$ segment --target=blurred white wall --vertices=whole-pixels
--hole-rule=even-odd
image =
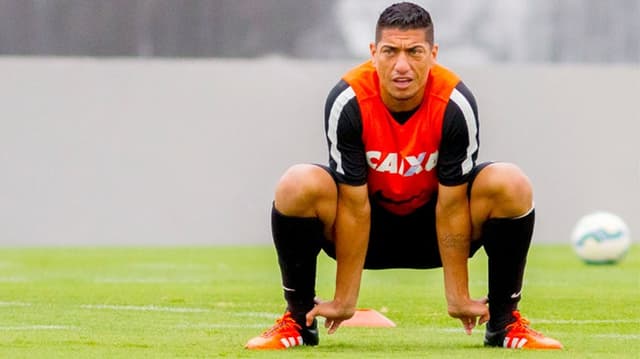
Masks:
[[[441,60],[449,64],[474,65],[493,63],[639,63],[640,56],[640,0],[620,0],[612,1],[590,0],[440,0],[414,0],[430,12],[434,23],[436,41],[440,46]],[[381,12],[388,6],[399,1],[393,0],[336,0],[334,8],[336,20],[349,52],[356,57],[368,56],[368,43],[373,41],[376,22]]]
[[[215,244],[270,243],[269,214],[272,191],[282,171],[297,162],[325,162],[327,157],[322,118],[325,96],[332,85],[354,63],[294,61],[274,58],[265,60],[108,60],[61,58],[0,58],[0,97],[3,101],[0,123],[0,245],[62,245]],[[571,228],[580,216],[595,209],[616,212],[627,221],[636,240],[640,235],[640,112],[636,99],[640,91],[640,68],[624,66],[482,66],[456,69],[478,98],[481,124],[481,159],[516,161],[530,176],[536,188],[538,219],[536,242],[568,242]]]

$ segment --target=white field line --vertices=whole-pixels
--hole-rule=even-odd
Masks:
[[[602,319],[604,320],[592,319],[579,320],[571,319],[567,320],[559,319],[532,319],[531,321],[533,326],[537,323],[546,324],[560,324],[558,325],[574,324],[578,325],[582,324],[586,325],[593,324],[627,324],[640,323],[640,318],[632,318],[630,319]],[[228,314],[232,316],[241,317],[256,318],[275,319],[281,316],[282,314],[266,312],[234,312],[236,313],[229,312]],[[463,329],[451,328],[444,328],[445,331],[457,331]]]
[[[85,304],[80,306],[82,309],[105,309],[119,311],[142,311],[165,312],[194,313],[212,312],[214,310],[204,308],[169,307],[150,305],[141,306],[125,305],[92,304]],[[226,314],[237,317],[260,318],[275,320],[283,314],[264,312],[226,312]]]
[[[33,305],[31,303],[23,302],[0,302],[0,307],[25,307]]]
[[[584,325],[593,324],[627,324],[640,323],[640,318],[632,319],[605,319],[601,320],[593,319],[578,320],[572,319],[567,320],[557,319],[531,319],[533,326],[537,323],[548,324],[559,324],[563,325],[568,324],[586,324]],[[230,315],[238,317],[260,318],[271,319],[275,319],[281,316],[283,314],[264,312],[239,312],[235,313],[227,313]],[[446,330],[454,331],[456,328],[447,328]]]
[[[219,323],[200,323],[196,324],[186,324],[178,325],[174,328],[179,329],[267,329],[268,325],[262,324],[241,324]]]
[[[210,266],[203,264],[189,264],[167,263],[163,263],[137,263],[129,265],[135,268],[147,269],[160,270],[181,270],[179,269],[186,270],[210,270],[211,268]]]
[[[119,284],[125,284],[129,283],[136,284],[152,284],[175,283],[187,283],[192,284],[203,283],[205,282],[201,280],[187,279],[176,279],[178,280],[167,278],[97,278],[93,281],[96,283]]]
[[[282,313],[278,314],[279,313],[259,312],[239,312],[235,313],[227,313],[230,315],[238,317],[259,318],[271,319],[274,320],[282,316]]]
[[[198,323],[196,324],[183,324],[175,326],[176,329],[266,329],[269,325],[261,324],[252,324],[248,323],[244,324],[222,323]],[[633,340],[640,339],[640,334],[603,333],[590,335],[590,337],[624,340]],[[464,334],[464,329],[460,327],[437,328],[431,327],[423,327],[418,330],[434,333],[458,333],[462,335]],[[480,328],[476,328],[472,333],[474,336],[483,337],[484,335],[484,329]],[[562,335],[567,336],[572,335],[575,333],[554,332],[554,335]],[[392,330],[395,328],[383,328],[386,330]]]
[[[26,278],[22,277],[0,277],[0,283],[21,283],[28,282],[28,280]]]
[[[640,334],[595,334],[594,337],[612,339],[637,339],[635,340],[640,339]]]
[[[0,326],[0,331],[22,331],[43,330],[73,330],[78,329],[77,327],[61,325],[18,325],[16,326]]]
[[[269,325],[252,323],[239,324],[235,323],[198,323],[196,324],[182,324],[175,327],[177,329],[266,329]],[[635,340],[640,339],[640,334],[601,333],[601,334],[588,335],[594,338],[602,338],[618,340]],[[447,334],[456,333],[463,335],[465,330],[461,327],[448,327],[444,328],[422,327],[418,330],[433,333],[445,333]],[[475,329],[472,334],[477,337],[484,337],[484,328],[480,327]],[[569,336],[575,333],[556,332],[555,330],[552,335]],[[387,330],[392,330],[395,328],[383,328]]]
[[[558,324],[565,325],[563,324],[579,325],[583,324],[587,325],[592,324],[625,324],[640,323],[640,318],[636,319],[605,319],[601,320],[595,319],[573,320],[575,319],[563,320],[559,320],[537,319],[531,319],[532,324],[535,325],[536,323],[549,324]]]
[[[619,340],[635,340],[640,339],[640,334],[631,334],[609,333],[602,333],[596,334],[587,335],[588,337],[597,338],[601,338]],[[424,327],[419,329],[421,330],[429,332],[444,333],[457,333],[464,334],[464,331],[462,327],[456,328],[451,327],[447,328],[424,328]],[[554,331],[551,333],[545,333],[557,339],[561,339],[563,337],[568,337],[576,334],[572,332]],[[484,337],[484,327],[477,327],[472,333],[472,335]],[[387,329],[393,329],[392,327]]]
[[[164,312],[187,313],[197,313],[210,312],[210,309],[200,308],[169,307],[150,305],[142,306],[122,305],[90,304],[80,305],[81,308],[86,309],[104,309],[120,311],[135,311],[158,312]]]
[[[87,309],[106,309],[120,311],[142,311],[165,312],[193,313],[212,312],[212,310],[203,308],[194,308],[164,307],[152,305],[142,306],[120,305],[95,305],[87,304],[80,307]],[[195,324],[182,324],[175,327],[181,329],[255,329],[266,328],[264,323],[245,323],[241,324],[233,323],[199,323]],[[563,320],[535,319],[533,323],[556,324],[619,324],[640,323],[640,319],[583,320]],[[261,319],[273,319],[277,318],[282,314],[266,312],[227,312],[230,316]],[[592,337],[619,339],[639,339],[640,335],[632,334],[606,333],[592,335]],[[452,333],[464,333],[464,330],[460,327],[435,328],[433,327],[422,327],[418,330],[433,332]],[[480,335],[484,335],[484,329],[477,328],[473,334]]]

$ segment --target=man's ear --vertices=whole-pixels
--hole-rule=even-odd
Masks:
[[[369,44],[370,53],[371,57],[371,60],[374,65],[376,65],[376,48],[376,44],[372,42],[372,43]]]
[[[436,61],[437,59],[438,52],[439,48],[439,44],[435,43],[434,43],[431,50],[431,54],[433,61]]]

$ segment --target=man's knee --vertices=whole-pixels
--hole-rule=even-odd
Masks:
[[[521,215],[532,207],[533,203],[533,192],[531,182],[524,172],[516,165],[509,163],[495,163],[486,167],[480,174],[477,179],[477,183],[474,183],[474,191],[477,184],[480,196],[491,201],[492,213],[492,217],[508,217]]]
[[[503,163],[501,164],[496,164],[496,169],[499,186],[499,190],[506,196],[510,196],[516,199],[524,199],[531,198],[532,194],[532,186],[530,180],[518,166],[508,163]]]
[[[294,215],[308,217],[317,215],[317,207],[323,202],[334,200],[337,196],[337,190],[335,182],[329,173],[321,167],[310,164],[298,164],[287,169],[277,184],[275,194],[275,207],[282,213],[290,215]]]

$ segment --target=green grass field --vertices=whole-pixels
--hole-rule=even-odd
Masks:
[[[589,266],[580,262],[567,245],[534,245],[530,253],[524,296],[520,308],[537,329],[564,342],[565,350],[550,352],[518,351],[484,348],[482,342],[484,327],[479,328],[470,336],[465,335],[457,321],[446,316],[441,270],[420,271],[410,270],[368,271],[364,276],[359,306],[380,310],[397,324],[397,328],[342,328],[334,335],[321,334],[321,346],[298,348],[284,352],[256,352],[243,349],[244,343],[271,325],[284,309],[274,249],[266,247],[37,248],[0,249],[0,358],[117,357],[155,358],[174,357],[279,358],[292,357],[371,358],[480,358],[484,357],[637,358],[640,350],[640,247],[636,245],[622,262],[613,266]],[[472,296],[484,296],[486,289],[486,258],[481,250],[470,262]],[[322,254],[319,261],[318,296],[331,298],[335,264]]]

